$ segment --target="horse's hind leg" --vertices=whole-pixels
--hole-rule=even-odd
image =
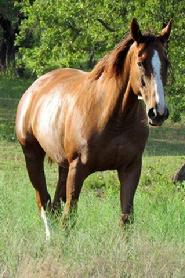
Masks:
[[[58,170],[59,176],[57,185],[53,202],[52,207],[52,208],[54,211],[57,210],[59,211],[60,210],[61,200],[65,203],[66,201],[66,184],[67,178],[69,167],[68,163],[66,163],[63,165],[58,167]]]
[[[44,171],[44,161],[45,153],[37,141],[33,141],[35,142],[28,142],[24,145],[22,146],[25,157],[26,165],[29,177],[32,184],[36,191],[36,202],[41,214],[41,218],[43,219],[45,227],[46,233],[47,240],[50,236],[50,234],[47,222],[45,211],[47,207],[51,205],[51,198],[47,190],[46,183],[46,181]]]

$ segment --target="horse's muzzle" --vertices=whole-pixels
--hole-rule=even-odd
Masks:
[[[149,124],[153,126],[161,126],[166,119],[168,119],[169,116],[169,112],[167,108],[165,108],[165,110],[163,114],[162,115],[158,113],[156,109],[154,108],[150,108],[148,112]]]

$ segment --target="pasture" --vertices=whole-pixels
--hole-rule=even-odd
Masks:
[[[171,177],[184,161],[185,149],[185,126],[181,124],[175,125],[168,121],[162,128],[154,128],[150,130],[150,136],[144,156],[142,176],[135,198],[135,222],[123,231],[119,225],[120,208],[119,203],[119,186],[116,173],[112,172],[97,173],[90,176],[85,182],[79,202],[77,224],[69,231],[62,230],[59,218],[50,218],[52,238],[50,243],[45,242],[44,228],[37,211],[34,191],[28,179],[23,157],[20,147],[15,139],[14,126],[15,113],[18,99],[31,82],[30,80],[17,80],[1,77],[0,88],[0,196],[0,277],[185,277],[185,183],[176,185],[171,182]],[[46,161],[46,169],[48,187],[50,192],[54,191],[57,178],[57,169],[56,165],[49,166]]]

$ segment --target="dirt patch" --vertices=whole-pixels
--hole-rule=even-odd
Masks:
[[[59,277],[63,278],[64,277],[68,277],[67,273],[68,273],[67,267],[65,266],[64,266],[55,259],[51,257],[46,257],[48,258],[41,258],[37,259],[29,258],[24,259],[20,265],[17,272],[16,278],[26,278],[24,277],[31,278],[54,278]]]

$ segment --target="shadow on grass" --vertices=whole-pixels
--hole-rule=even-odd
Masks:
[[[18,102],[22,95],[32,82],[32,80],[27,80],[15,78],[0,76],[0,140],[5,140],[9,142],[16,141],[15,132],[15,118],[17,106]]]
[[[15,121],[16,109],[18,102],[18,100],[14,99],[9,99],[11,100],[5,99],[0,99],[0,140],[5,140],[9,142],[11,142],[16,140],[15,135]]]
[[[185,155],[185,126],[169,127],[167,127],[163,126],[165,127],[155,128],[151,128],[150,130],[150,134],[149,139],[146,146],[145,152],[145,156],[181,156]]]
[[[12,78],[8,77],[0,76],[0,98],[2,98],[19,99],[21,96],[25,91],[33,82],[33,80],[29,79]]]

